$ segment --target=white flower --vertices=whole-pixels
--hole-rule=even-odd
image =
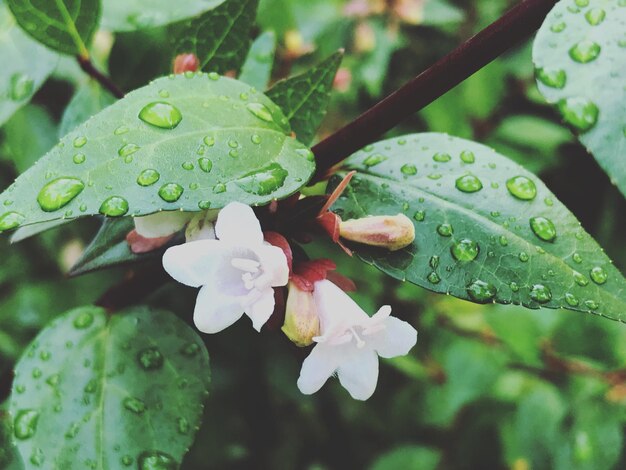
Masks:
[[[170,248],[164,253],[163,264],[166,271],[177,281],[192,287],[201,287],[196,303],[194,314],[194,321],[198,329],[206,333],[217,333],[235,322],[245,313],[251,318],[254,327],[258,332],[273,313],[275,303],[273,287],[287,285],[289,273],[286,257],[281,249],[264,242],[260,224],[250,207],[234,201],[220,211],[215,227],[216,240],[198,240]]]
[[[407,354],[417,341],[417,331],[406,322],[390,316],[391,310],[390,306],[384,306],[371,318],[343,291],[328,280],[316,282],[313,294],[321,322],[321,336],[313,338],[316,344],[312,351],[304,361],[297,384],[302,393],[309,394],[317,392],[332,375],[336,373],[342,386],[347,389],[352,397],[359,400],[365,400],[372,395],[376,387],[378,376],[378,356],[389,358]]]
[[[134,218],[135,228],[136,232],[144,238],[159,238],[168,236],[178,232],[194,217],[195,213],[191,212],[175,211],[162,211],[153,214]]]

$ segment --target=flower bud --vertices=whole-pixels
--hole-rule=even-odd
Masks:
[[[308,346],[313,343],[313,338],[320,335],[320,322],[312,292],[300,289],[296,284],[290,281],[288,286],[289,290],[286,304],[285,319],[282,330],[288,338],[298,346],[303,347]]]
[[[415,230],[412,221],[406,216],[402,214],[392,216],[371,216],[359,219],[352,219],[340,222],[340,237],[348,240],[373,246],[382,247],[392,251],[398,250],[410,245],[415,240]]]
[[[199,68],[199,61],[196,55],[192,53],[186,53],[184,54],[180,54],[175,57],[173,64],[173,72],[176,74],[181,74],[185,72],[196,72]]]

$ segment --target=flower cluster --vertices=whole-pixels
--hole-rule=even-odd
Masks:
[[[253,327],[259,332],[275,311],[275,288],[287,286],[288,290],[283,331],[297,346],[314,346],[303,363],[297,384],[303,394],[312,394],[319,390],[330,377],[335,375],[354,399],[365,400],[374,393],[378,377],[378,357],[389,358],[407,354],[416,343],[417,331],[407,323],[391,316],[391,307],[384,306],[370,318],[338,285],[346,286],[339,276],[329,276],[334,264],[327,260],[308,261],[294,266],[289,243],[277,233],[263,233],[259,220],[249,206],[234,201],[218,212],[202,213],[190,221],[189,215],[169,213],[137,220],[136,231],[141,237],[167,237],[187,224],[187,243],[168,248],[163,257],[163,267],[178,282],[200,289],[195,306],[194,321],[199,331],[215,334],[233,324],[245,314],[250,318]]]

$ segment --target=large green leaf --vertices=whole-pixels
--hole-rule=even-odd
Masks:
[[[251,29],[255,19],[259,0],[227,0],[216,8],[190,20],[185,20],[168,26],[168,34],[172,41],[175,54],[186,53],[193,53],[198,57],[201,70],[222,73],[239,70],[244,62],[252,42]]]
[[[100,13],[100,0],[7,0],[7,4],[15,16],[16,20],[23,29],[34,38],[43,44],[55,50],[66,54],[88,56],[87,46],[97,27]]]
[[[346,168],[358,170],[343,198],[339,199],[334,208],[344,219],[370,215],[404,213],[414,221],[416,236],[415,243],[395,253],[359,246],[354,247],[362,258],[395,278],[409,281],[435,291],[478,302],[514,303],[533,308],[546,307],[588,311],[626,322],[626,281],[597,244],[582,228],[577,220],[534,175],[489,148],[477,143],[435,132],[405,136],[380,142],[354,154],[346,163]]]
[[[288,122],[278,107],[261,93],[238,81],[213,74],[189,74],[163,78],[129,94],[74,130],[1,195],[0,231],[28,224],[101,213],[108,216],[143,215],[163,210],[196,211],[210,207],[219,208],[235,200],[251,205],[257,205],[288,196],[306,184],[315,167],[311,151],[291,137]]]
[[[59,128],[59,136],[64,136],[81,124],[111,104],[115,102],[115,98],[108,92],[101,87],[97,82],[90,80],[78,89],[65,109],[61,121]]]
[[[539,89],[549,102],[556,104],[565,121],[579,133],[579,139],[595,157],[624,195],[626,195],[626,164],[624,160],[624,150],[626,146],[626,90],[624,86],[626,66],[626,3],[622,0],[587,0],[574,2],[562,0],[552,10],[543,24],[534,43],[533,54]]]
[[[316,66],[299,75],[278,82],[266,93],[272,100],[279,105],[289,120],[299,140],[307,144],[312,141],[319,126],[326,113],[333,82],[343,56],[343,51],[338,51]]]
[[[102,26],[112,31],[131,31],[160,26],[197,15],[220,4],[224,0],[135,0],[131,1],[125,0],[103,0]]]
[[[172,314],[140,307],[112,316],[98,307],[82,307],[57,318],[41,332],[18,363],[10,403],[16,445],[25,461],[42,468],[82,469],[89,468],[101,470],[126,467],[132,465],[136,468],[176,468],[191,444],[200,421],[209,381],[208,353],[197,334]]]
[[[13,113],[23,105],[29,101],[33,94],[43,83],[54,68],[58,59],[57,55],[30,38],[18,27],[13,16],[5,5],[0,2],[0,57],[2,57],[3,66],[0,70],[0,125],[10,118]]]
[[[270,79],[272,70],[276,46],[276,36],[271,30],[260,35],[253,43],[238,78],[242,81],[251,85],[259,89],[265,89]]]

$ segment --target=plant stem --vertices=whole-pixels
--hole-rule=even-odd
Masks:
[[[76,57],[82,70],[98,82],[114,96],[118,99],[124,98],[124,94],[111,79],[111,78],[105,75],[96,68],[88,57],[80,55]]]
[[[368,110],[356,119],[314,146],[313,150],[317,160],[317,170],[314,180],[319,180],[328,175],[328,170],[361,148],[372,142],[404,120],[435,100],[537,30],[557,0],[524,0],[517,5],[496,21],[462,44],[419,75]]]

